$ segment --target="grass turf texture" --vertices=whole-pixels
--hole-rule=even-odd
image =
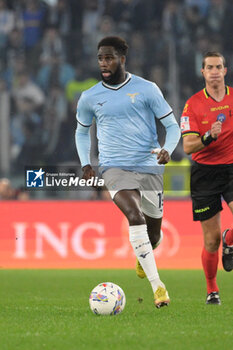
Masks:
[[[0,350],[61,350],[124,349],[131,350],[142,349],[203,350],[228,349],[232,348],[233,330],[232,274],[220,271],[218,277],[222,302],[221,306],[205,305],[205,283],[202,271],[188,271],[164,270],[160,271],[161,278],[165,282],[171,298],[171,305],[157,310],[153,304],[153,295],[148,281],[138,279],[133,270],[0,270]],[[96,316],[90,311],[88,298],[91,291],[99,282],[111,281],[121,286],[125,292],[127,301],[125,309],[122,314],[115,316]]]

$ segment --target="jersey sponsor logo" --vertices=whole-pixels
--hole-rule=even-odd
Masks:
[[[181,118],[181,122],[180,124],[182,133],[183,132],[189,130],[190,130],[190,128],[189,117],[187,116],[182,116]]]
[[[217,120],[223,123],[226,119],[226,116],[222,113],[217,116]]]
[[[135,99],[136,95],[139,95],[139,93],[135,92],[137,93],[130,94],[132,93],[127,93],[127,95],[131,98],[131,102],[134,103],[135,103]]]
[[[213,107],[209,110],[212,112],[226,109],[229,109],[229,105],[225,105],[223,106]]]

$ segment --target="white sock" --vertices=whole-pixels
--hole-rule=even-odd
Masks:
[[[135,254],[141,265],[149,281],[154,292],[157,290],[158,286],[164,286],[160,279],[157,268],[151,244],[148,236],[146,223],[143,225],[135,225],[129,227],[129,239],[132,246],[134,250]]]

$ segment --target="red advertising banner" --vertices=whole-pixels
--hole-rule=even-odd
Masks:
[[[134,268],[135,262],[135,257],[128,238],[128,223],[118,208],[111,202],[49,201],[36,201],[20,202],[0,202],[1,223],[0,228],[0,268]],[[164,210],[164,217],[162,227],[164,238],[161,244],[155,251],[155,255],[158,268],[176,269],[187,268],[201,268],[201,262],[200,257],[203,243],[200,223],[192,221],[191,201],[165,201]],[[222,229],[230,227],[232,223],[232,216],[225,204],[222,214]]]

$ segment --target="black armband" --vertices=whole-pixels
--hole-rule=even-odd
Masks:
[[[217,139],[218,138],[213,138],[211,135],[210,130],[208,131],[203,135],[201,136],[201,140],[204,146],[208,146],[212,141],[216,141]]]

